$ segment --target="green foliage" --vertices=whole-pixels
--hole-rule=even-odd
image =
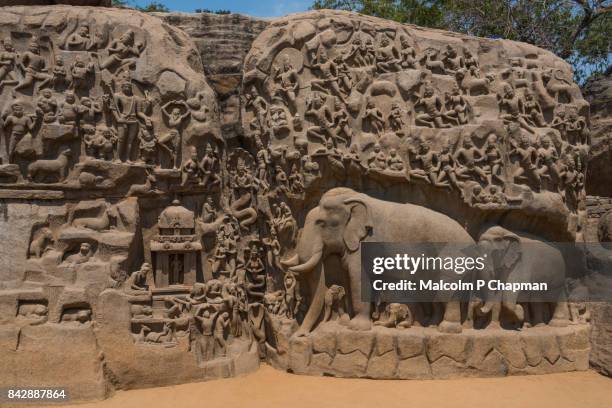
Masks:
[[[583,82],[587,76],[601,72],[609,71],[612,64],[612,42],[610,34],[612,30],[612,0],[402,0],[315,0],[313,8],[318,9],[327,8],[349,10],[406,23],[411,23],[427,27],[442,28],[477,36],[493,38],[501,38],[526,42],[550,50],[571,64],[574,68],[577,82]]]
[[[430,27],[441,28],[445,27],[444,14],[445,4],[449,1],[443,0],[315,0],[312,9],[335,9],[346,10],[393,20],[403,23],[407,23]]]
[[[170,11],[168,7],[163,4],[159,2],[152,2],[147,5],[143,7],[135,7],[139,10],[145,12],[168,12]]]
[[[220,15],[231,14],[231,11],[229,10],[220,9],[218,10],[202,9],[195,9],[195,13],[201,13],[218,14]]]
[[[127,7],[128,5],[128,1],[126,0],[112,0],[112,4],[110,4],[114,7]]]

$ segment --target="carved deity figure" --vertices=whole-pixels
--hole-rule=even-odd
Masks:
[[[312,69],[317,73],[317,78],[311,80],[311,87],[320,91],[325,92],[331,91],[336,96],[340,98],[344,103],[344,95],[341,91],[338,83],[339,81],[339,76],[336,64],[333,60],[329,58],[327,51],[322,47],[320,47],[317,54],[317,61],[312,65]]]
[[[450,44],[446,46],[446,50],[443,52],[443,56],[442,60],[446,73],[450,74],[454,74],[458,70],[464,67],[464,61],[462,56],[458,55],[457,51]]]
[[[333,127],[333,114],[325,102],[322,96],[319,92],[313,92],[310,99],[307,102],[307,110],[305,114],[306,117],[311,119],[313,126],[309,127],[306,132],[307,136],[313,138],[323,144],[325,144],[328,137],[331,137],[331,130]]]
[[[91,49],[93,45],[92,39],[90,35],[90,31],[88,26],[83,25],[78,28],[77,31],[70,35],[66,40],[64,47],[65,49],[73,51],[83,51]]]
[[[85,91],[89,88],[91,75],[93,75],[95,71],[94,63],[90,61],[91,62],[86,62],[79,56],[77,56],[71,66],[70,70],[71,80],[70,84],[70,88],[76,90],[85,90]]]
[[[539,127],[546,127],[546,122],[543,115],[541,107],[533,93],[528,87],[524,92],[523,112],[523,116],[526,122],[532,126]]]
[[[335,133],[333,133],[333,138],[338,145],[337,141],[342,141],[346,146],[350,146],[353,136],[353,131],[349,123],[349,115],[343,103],[339,98],[335,98],[334,103],[334,111],[332,117]]]
[[[447,93],[445,96],[445,104],[447,109],[445,113],[446,117],[451,119],[455,121],[457,125],[462,125],[468,123],[468,117],[469,105],[465,97],[461,94],[461,90],[459,89],[458,85],[455,84],[452,89],[451,94]]]

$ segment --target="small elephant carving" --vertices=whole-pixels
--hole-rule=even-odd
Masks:
[[[395,303],[391,303],[386,306],[385,310],[387,317],[386,319],[382,319],[375,322],[374,321],[374,325],[382,326],[392,328],[392,327],[403,328],[408,328],[412,326],[414,319],[413,315],[409,308],[406,304]]]
[[[325,305],[323,322],[328,321],[336,314],[341,320],[348,319],[348,315],[345,310],[345,289],[341,286],[335,284],[330,286],[325,295],[324,303]]]

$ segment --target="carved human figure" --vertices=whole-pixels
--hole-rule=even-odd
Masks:
[[[551,142],[550,137],[546,136],[541,137],[540,146],[537,150],[538,162],[539,167],[537,171],[541,178],[545,178],[552,182],[558,181],[559,177],[557,164],[559,157],[556,149]]]
[[[85,242],[80,245],[78,252],[69,256],[65,259],[65,263],[73,265],[77,265],[88,262],[93,255],[92,251],[91,244]]]
[[[41,91],[40,96],[36,100],[36,115],[42,118],[43,123],[52,123],[56,121],[57,117],[58,104],[56,99],[53,96],[51,89],[46,88]]]
[[[76,97],[74,93],[70,91],[65,92],[64,101],[59,104],[58,112],[57,116],[60,124],[76,126],[77,122],[79,118],[80,109],[76,102]]]
[[[294,319],[299,309],[302,300],[300,292],[299,285],[298,281],[295,275],[291,272],[286,272],[284,276],[283,282],[285,291],[284,292],[284,296],[286,315],[289,319]]]
[[[465,66],[464,62],[463,57],[458,54],[454,47],[448,44],[445,51],[443,53],[442,61],[443,61],[446,73],[450,74],[454,74],[458,70]]]
[[[200,163],[200,167],[202,172],[202,185],[210,187],[216,186],[221,183],[221,178],[218,173],[219,169],[219,159],[215,150],[211,144],[207,144],[205,148],[205,153]]]
[[[353,136],[353,131],[349,123],[349,115],[344,105],[340,99],[336,97],[334,100],[334,111],[332,116],[332,120],[334,125],[334,129],[333,138],[335,142],[342,141],[346,146],[350,146]]]
[[[496,133],[492,133],[488,135],[484,148],[484,162],[483,169],[487,175],[489,185],[496,181],[502,184],[504,183],[502,176],[503,157],[498,147],[498,139]]]
[[[259,93],[256,87],[254,85],[246,95],[245,93],[245,108],[252,108],[255,114],[260,129],[266,128],[266,118],[268,110],[268,104],[265,100]]]
[[[208,195],[205,200],[202,206],[202,211],[201,216],[202,222],[207,223],[211,223],[215,221],[217,217],[217,207],[215,203],[212,195]]]
[[[17,144],[25,137],[29,135],[31,137],[30,133],[34,129],[35,123],[30,116],[27,116],[24,111],[23,105],[19,102],[14,102],[11,106],[11,113],[6,116],[4,120],[3,127],[5,131],[5,138],[7,134],[9,139],[8,148],[8,157],[9,163],[14,163],[14,157]]]
[[[438,185],[450,183],[451,186],[459,189],[459,184],[455,172],[455,166],[456,168],[454,157],[450,149],[450,143],[447,142],[443,144],[442,148],[438,155],[438,172],[437,181]]]
[[[264,187],[264,191],[269,187],[268,172],[269,167],[271,164],[270,152],[267,148],[266,149],[260,139],[255,141],[257,153],[256,154],[257,170],[255,176]]]
[[[463,141],[463,145],[454,153],[454,158],[456,165],[455,173],[458,179],[467,179],[476,178],[486,184],[489,180],[485,171],[479,166],[484,162],[486,157],[481,150],[474,145],[471,136],[466,136]]]
[[[313,92],[310,99],[307,102],[307,110],[305,113],[306,118],[310,118],[314,125],[308,128],[306,132],[307,136],[313,138],[323,144],[325,144],[327,139],[332,136],[331,133],[331,129],[333,129],[333,115],[322,96],[319,92]]]
[[[533,186],[539,189],[541,180],[540,175],[537,171],[538,156],[537,151],[531,144],[527,136],[523,136],[520,140],[519,145],[510,151],[510,158],[516,158],[519,165],[513,174],[515,182],[520,181],[520,182],[531,181],[536,184]]]
[[[422,96],[418,97],[414,106],[416,107],[423,106],[424,111],[415,115],[415,124],[434,128],[436,127],[441,128],[448,128],[452,125],[443,122],[443,118],[444,117],[442,110],[443,106],[440,97],[435,92],[434,87],[427,83],[424,87]]]
[[[198,321],[201,328],[201,334],[195,341],[195,353],[198,361],[207,361],[212,359],[214,350],[214,340],[213,336],[215,328],[214,325],[217,313],[212,314],[208,309],[201,309],[201,315],[195,315],[194,318]]]
[[[290,192],[294,194],[302,194],[304,191],[304,177],[299,170],[298,166],[295,162],[291,167],[290,173],[288,177],[289,183]]]
[[[7,38],[2,41],[2,47],[3,49],[0,53],[0,90],[5,85],[16,84],[18,83],[16,71],[18,60],[18,55],[13,46],[11,40]]]
[[[416,51],[411,45],[408,37],[404,35],[400,37],[400,46],[401,44],[400,55],[401,62],[400,64],[403,69],[415,69],[417,60],[416,55]]]
[[[74,61],[71,65],[70,70],[71,81],[70,84],[70,88],[76,90],[80,90],[85,91],[89,89],[91,75],[93,75],[95,71],[95,67],[93,61],[85,62],[80,56],[76,56]]]
[[[389,170],[396,171],[403,171],[405,167],[404,168],[404,163],[401,157],[397,154],[397,150],[393,148],[389,150],[389,155],[387,159],[387,166]]]
[[[542,112],[542,109],[533,92],[527,87],[524,92],[524,97],[525,99],[522,105],[523,107],[523,115],[527,123],[528,123],[532,126],[539,127],[544,127],[547,125]]]
[[[80,103],[77,109],[79,119],[79,123],[81,127],[88,126],[95,127],[99,116],[102,111],[102,108],[99,102],[89,97],[84,96],[80,99]],[[65,92],[66,99],[71,101],[76,98],[73,92],[69,91]]]
[[[472,53],[469,49],[465,49],[464,52],[464,62],[465,68],[469,70],[472,69],[478,69],[480,68],[478,58],[472,54]]]
[[[531,133],[535,133],[533,129],[526,121],[523,115],[524,109],[522,100],[519,98],[514,89],[510,84],[505,84],[503,88],[503,94],[498,96],[499,106],[500,112],[499,117],[505,122],[517,122],[524,129]]]
[[[155,165],[156,163],[158,153],[157,152],[157,139],[153,131],[153,129],[145,126],[141,126],[139,130],[138,138],[139,142],[139,148],[140,152],[139,156],[146,164],[151,165]]]
[[[230,317],[228,312],[223,312],[218,315],[215,324],[214,332],[215,350],[215,354],[222,357],[226,356],[227,352],[227,344],[226,339],[228,332],[230,321]]]
[[[95,158],[109,161],[113,159],[114,147],[117,141],[117,136],[114,129],[104,126],[96,128],[90,126],[83,129],[84,134],[83,138],[85,146],[86,154]]]
[[[133,30],[128,30],[116,39],[112,41],[107,49],[108,57],[100,61],[100,70],[108,69],[114,66],[120,66],[133,65],[144,49],[144,44],[135,41],[135,34]]]
[[[40,46],[37,39],[33,39],[30,43],[28,50],[21,57],[21,68],[24,73],[24,77],[14,88],[15,91],[28,88],[38,82],[38,88],[42,89],[51,81],[52,77],[49,73],[46,59],[40,55]]]
[[[64,86],[68,83],[67,76],[68,78],[68,73],[63,59],[61,56],[57,56],[51,73],[52,77],[51,82],[52,86],[56,89],[60,88]]]
[[[341,91],[338,83],[339,81],[339,76],[336,64],[333,60],[329,58],[327,51],[323,47],[319,47],[316,62],[312,65],[312,69],[317,73],[317,78],[311,80],[311,87],[320,91],[325,92],[331,91],[334,95],[338,97],[344,102],[344,95]]]
[[[128,278],[125,282],[124,287],[129,290],[138,291],[144,291],[148,290],[147,282],[148,278],[152,271],[150,264],[145,262],[141,266],[139,270],[133,272]]]
[[[370,169],[381,170],[385,170],[387,167],[387,157],[385,153],[381,148],[380,144],[376,143],[373,148],[373,150],[370,154],[368,160],[368,165]]]
[[[388,121],[389,125],[394,132],[398,135],[402,135],[403,134],[402,130],[404,126],[403,112],[398,102],[392,103],[390,112],[388,116]]]
[[[132,84],[128,81],[121,83],[121,93],[118,92],[113,95],[113,103],[110,107],[117,126],[118,134],[117,159],[123,162],[132,162],[132,152],[140,127],[140,121],[142,121],[146,127],[152,127],[151,119],[147,116],[148,106],[148,102],[133,94]],[[106,104],[111,104],[108,96],[104,98]]]
[[[336,65],[336,69],[338,74],[338,82],[342,91],[346,94],[350,94],[352,90],[353,82],[352,74],[348,65],[341,55],[337,55],[333,60]]]
[[[447,109],[445,113],[446,117],[451,119],[455,121],[457,125],[462,125],[468,123],[468,118],[469,104],[466,99],[461,93],[461,91],[456,83],[452,89],[451,93],[447,93],[445,96],[445,105]]]
[[[589,134],[588,126],[587,126],[585,118],[579,115],[575,106],[569,106],[566,123],[566,132],[567,140],[571,145],[584,144],[588,144]]]
[[[297,72],[293,67],[288,57],[285,57],[282,62],[281,66],[276,68],[272,76],[273,80],[277,83],[277,87],[274,93],[280,96],[286,101],[287,105],[292,111],[296,111],[296,98],[299,88],[299,76]]]
[[[203,175],[203,170],[200,164],[196,149],[192,147],[190,158],[184,162],[181,168],[182,175],[181,186],[186,186],[192,184],[197,184],[201,183]]]
[[[402,61],[398,50],[395,45],[391,43],[389,37],[385,34],[381,35],[379,45],[376,51],[376,66],[379,72],[392,72],[400,70]]]
[[[68,36],[64,45],[64,48],[68,50],[78,51],[82,51],[90,49],[93,44],[91,39],[89,27],[84,25],[83,25],[78,28],[76,32]]]
[[[410,169],[409,175],[425,181],[437,187],[449,187],[450,184],[439,181],[438,173],[440,166],[437,155],[431,148],[430,142],[425,140],[420,140],[419,147],[414,159],[417,165]]]
[[[363,120],[370,125],[371,130],[375,133],[380,136],[381,133],[384,132],[385,124],[385,120],[383,115],[379,108],[377,107],[372,99],[369,99],[366,104],[366,107],[364,113]]]

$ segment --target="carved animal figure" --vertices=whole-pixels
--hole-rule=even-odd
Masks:
[[[34,256],[40,258],[51,244],[52,244],[54,240],[52,232],[48,227],[42,227],[38,232],[35,238],[33,238],[30,244],[28,252],[29,256]]]
[[[332,317],[333,312],[336,312],[338,316],[341,320],[348,320],[348,316],[345,310],[345,289],[341,286],[333,284],[326,292],[324,301],[325,305],[325,308],[323,321],[329,321]]]
[[[67,175],[68,165],[71,154],[70,150],[66,149],[61,152],[57,159],[47,160],[38,160],[28,165],[28,178],[30,181],[34,181],[38,178],[42,178],[54,175],[58,177],[58,182],[64,181]]]
[[[547,283],[546,299],[532,299],[536,302],[529,303],[530,319],[526,319],[526,310],[517,302],[522,291],[504,291],[500,293],[488,292],[485,304],[480,311],[485,314],[496,308],[496,303],[501,302],[501,308],[510,318],[520,325],[529,320],[535,325],[544,323],[549,302],[553,307],[554,312],[548,325],[561,327],[569,325],[569,314],[565,281],[565,261],[561,252],[553,246],[527,234],[517,234],[499,226],[493,226],[486,230],[480,235],[478,245],[490,259],[490,266],[484,270],[488,273],[487,280],[498,280],[508,283]]]
[[[156,181],[155,176],[151,174],[147,174],[146,180],[144,184],[136,184],[131,186],[128,192],[127,196],[140,196],[149,194],[153,191],[153,187]]]
[[[349,327],[359,330],[368,330],[371,326],[371,303],[362,301],[361,296],[362,279],[361,274],[361,242],[453,242],[468,246],[474,244],[473,240],[460,224],[447,216],[417,205],[396,203],[379,200],[346,188],[334,188],[323,195],[318,206],[311,210],[306,217],[304,227],[298,240],[296,257],[282,261],[292,273],[304,275],[307,286],[312,295],[310,307],[296,335],[300,337],[309,333],[318,319],[323,308],[326,289],[324,267],[325,259],[331,255],[338,256],[350,284],[351,306],[355,314],[349,323]],[[436,317],[443,314],[442,322],[438,326],[439,330],[445,332],[461,332],[459,301],[452,301],[445,304],[436,302]],[[440,272],[432,271],[432,279],[440,278]],[[458,279],[460,275],[454,274],[444,279]],[[394,222],[400,218],[402,222]]]
[[[458,83],[460,87],[466,94],[471,96],[488,94],[490,90],[490,86],[495,78],[492,74],[488,74],[483,78],[474,77],[468,70],[463,68],[458,70],[455,75]]]
[[[411,327],[414,319],[412,314],[407,304],[394,303],[390,303],[386,308],[387,318],[375,322],[374,324],[386,327],[390,327],[407,328]]]
[[[90,217],[78,218],[72,221],[72,226],[79,228],[86,228],[91,229],[96,231],[100,231],[108,229],[110,222],[108,213],[105,209],[98,217]]]

